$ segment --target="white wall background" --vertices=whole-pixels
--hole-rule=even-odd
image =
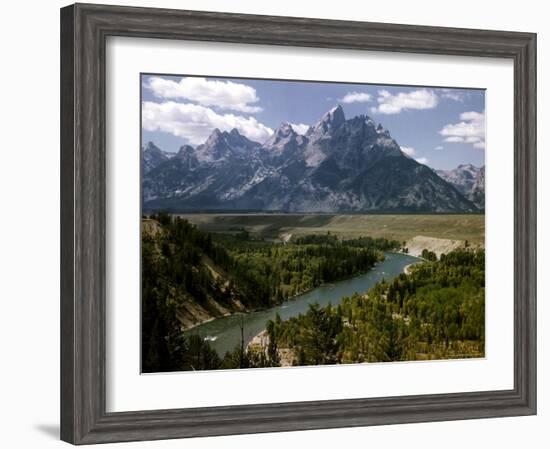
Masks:
[[[58,441],[59,389],[59,306],[59,9],[65,2],[28,0],[24,2],[10,2],[3,5],[0,47],[0,204],[2,216],[0,223],[0,405],[1,417],[0,446],[8,448],[55,448],[65,444]],[[314,446],[318,448],[332,447],[344,444],[375,447],[442,448],[487,447],[510,448],[520,447],[545,448],[550,440],[550,394],[543,381],[550,361],[549,346],[543,343],[550,320],[544,301],[548,288],[543,276],[547,273],[550,239],[541,231],[550,225],[548,197],[550,181],[542,176],[550,167],[550,159],[544,150],[549,137],[543,124],[550,114],[549,90],[545,82],[549,74],[550,50],[549,14],[543,2],[533,0],[489,2],[466,0],[459,2],[388,0],[381,2],[359,2],[351,0],[333,2],[282,0],[264,2],[249,0],[196,0],[180,1],[158,0],[118,0],[117,4],[340,19],[538,32],[539,258],[539,416],[530,417],[285,433],[156,442],[132,443],[127,447],[146,448],[213,448],[224,447],[255,448]]]

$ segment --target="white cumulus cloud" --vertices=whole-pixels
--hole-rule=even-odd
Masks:
[[[411,147],[401,146],[401,151],[407,155],[408,156],[412,156],[416,153],[415,149]]]
[[[485,149],[486,146],[485,141],[478,141],[480,142],[475,142],[473,145],[474,148],[481,149]]]
[[[435,147],[435,150],[440,151],[444,149],[445,148],[441,145],[439,145]]]
[[[235,128],[242,134],[252,140],[262,143],[273,133],[272,129],[259,122],[253,117],[247,117],[231,114],[220,114],[209,108],[200,105],[180,103],[171,101],[160,103],[146,101],[142,102],[142,127],[148,131],[159,131],[166,132],[185,139],[194,145],[203,143],[216,127],[222,131],[229,131]]]
[[[363,103],[370,102],[372,98],[371,94],[364,92],[360,92],[354,91],[348,93],[342,98],[339,101],[346,104],[355,103]]]
[[[446,142],[453,143],[460,143],[464,142],[464,138],[459,136],[450,136],[444,139]]]
[[[415,149],[412,147],[402,146],[400,147],[402,152],[409,157],[414,158],[418,163],[423,164],[427,164],[429,161],[429,159],[425,157],[414,157],[417,153]]]
[[[459,143],[472,144],[473,148],[484,149],[485,147],[485,116],[484,112],[468,111],[460,114],[460,122],[446,125],[438,132],[444,137],[445,142],[454,143]]]
[[[297,134],[304,135],[308,130],[310,126],[306,124],[301,123],[297,124],[291,123],[290,125]]]
[[[441,97],[447,99],[459,102],[462,102],[464,99],[463,94],[456,90],[451,89],[447,88],[443,88],[442,90],[441,88]]]
[[[407,92],[400,92],[396,94],[392,94],[386,90],[380,90],[377,97],[378,107],[371,108],[371,112],[386,114],[396,114],[406,110],[414,109],[417,110],[432,109],[436,107],[438,103],[438,96],[431,90],[423,89]]]
[[[177,82],[173,80],[160,77],[152,77],[145,83],[145,87],[152,91],[154,96],[161,99],[184,99],[196,102],[204,106],[215,107],[222,109],[227,109],[247,113],[256,113],[261,111],[262,107],[250,105],[253,103],[257,103],[259,100],[255,89],[247,85],[230,81],[210,80],[200,77],[186,77]]]

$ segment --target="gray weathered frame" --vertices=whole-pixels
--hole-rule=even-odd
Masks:
[[[61,9],[61,439],[76,444],[206,436],[388,424],[525,415],[536,414],[536,34],[527,33],[462,29],[190,11],[76,4]],[[365,399],[341,400],[110,413],[106,413],[105,343],[105,48],[107,36],[121,36],[347,49],[511,58],[514,63],[515,233],[514,304],[514,386],[512,390]]]

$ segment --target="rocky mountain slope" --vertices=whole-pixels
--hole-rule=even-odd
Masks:
[[[141,153],[142,169],[144,176],[159,165],[173,157],[173,153],[163,151],[159,148],[152,142],[148,142],[145,146],[141,148]]]
[[[471,164],[463,164],[451,170],[438,170],[437,174],[445,180],[454,186],[467,198],[471,201],[479,208],[483,210],[485,207],[485,166],[478,168]]]
[[[166,209],[177,211],[220,211],[225,210],[258,211],[346,213],[375,211],[416,212],[477,212],[479,207],[430,168],[405,155],[387,130],[364,114],[347,120],[342,108],[338,106],[329,111],[303,135],[297,134],[289,123],[283,123],[267,141],[262,144],[249,140],[234,129],[230,132],[215,130],[205,143],[195,148],[183,146],[175,156],[156,164],[143,160],[143,166],[147,165],[142,181],[143,206],[145,210]]]

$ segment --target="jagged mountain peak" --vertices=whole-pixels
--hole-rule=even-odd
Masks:
[[[344,111],[341,105],[337,105],[325,113],[317,123],[307,131],[309,135],[318,135],[326,133],[332,131],[336,129],[343,124],[346,120],[345,116]]]
[[[279,158],[283,155],[290,157],[293,155],[295,156],[303,152],[304,146],[307,142],[307,139],[303,136],[296,133],[291,124],[287,122],[283,122],[268,139],[262,146],[263,151],[271,158]]]
[[[335,117],[340,116],[344,119],[345,119],[343,107],[339,104],[337,104],[324,114],[324,117]]]
[[[283,122],[268,139],[263,146],[266,147],[273,145],[275,145],[279,142],[283,140],[287,140],[294,137],[298,135],[293,128],[289,122]]]
[[[221,131],[216,127],[210,135],[204,144],[198,146],[195,151],[198,160],[202,162],[225,161],[232,157],[242,157],[247,156],[255,149],[260,147],[260,144],[251,140],[244,136],[235,127],[230,131]]]
[[[215,129],[204,143],[193,150],[191,146],[180,149],[182,159],[164,163],[144,178],[146,208],[174,208],[180,210],[262,210],[296,212],[331,212],[403,211],[416,212],[471,212],[479,210],[464,194],[429,168],[404,155],[388,130],[365,114],[346,119],[342,107],[338,105],[330,110],[304,135],[297,134],[290,123],[284,121],[263,145],[251,141],[234,129],[228,132]]]
[[[274,134],[280,137],[286,137],[290,135],[297,134],[290,123],[288,122],[283,122],[277,129]]]
[[[142,168],[144,173],[147,173],[174,155],[173,154],[169,154],[160,149],[153,141],[148,141],[142,148],[141,158],[142,162]]]
[[[239,132],[238,128],[234,128],[229,131],[221,131],[217,128],[215,128],[210,135],[204,144],[215,144],[221,141],[230,142],[244,141],[245,142],[253,142],[245,136]]]
[[[192,146],[185,144],[187,145],[182,145],[176,154],[175,157],[185,157],[195,152],[195,150]]]
[[[333,129],[338,127],[345,122],[346,119],[344,111],[341,105],[337,105],[330,110],[321,118],[321,122],[325,123],[330,125]]]
[[[150,141],[148,141],[143,147],[143,152],[151,154],[152,153],[160,154],[164,153],[154,142]]]
[[[369,135],[369,139],[371,137],[373,138],[380,133],[377,130],[376,122],[366,115],[362,114],[346,120],[344,124],[347,129],[343,132],[355,132],[353,133],[361,132]]]
[[[376,124],[376,123],[370,116],[366,115],[362,115],[362,116],[364,120],[366,125],[369,126],[373,126],[373,128]]]
[[[203,145],[199,145],[197,148],[201,146],[213,146],[217,144],[221,141],[222,137],[222,132],[217,128],[215,128],[211,133]]]
[[[228,136],[241,137],[245,137],[245,136],[241,134],[237,128],[232,128],[231,130],[227,131],[226,130],[222,131],[218,128],[214,128],[211,133],[207,140],[210,139],[217,139],[225,137],[226,139]]]
[[[464,180],[472,180],[476,178],[479,174],[482,168],[476,166],[470,163],[459,164],[459,165],[453,169],[447,170],[437,170],[438,174],[446,179],[455,180],[455,183],[464,183]]]
[[[480,170],[480,168],[470,163],[465,163],[467,164],[461,164],[457,166],[455,170],[461,170],[476,171]]]
[[[452,185],[481,209],[484,209],[485,205],[485,166],[478,167],[470,163],[459,164],[456,168],[449,170],[437,170],[436,173],[443,179]]]

